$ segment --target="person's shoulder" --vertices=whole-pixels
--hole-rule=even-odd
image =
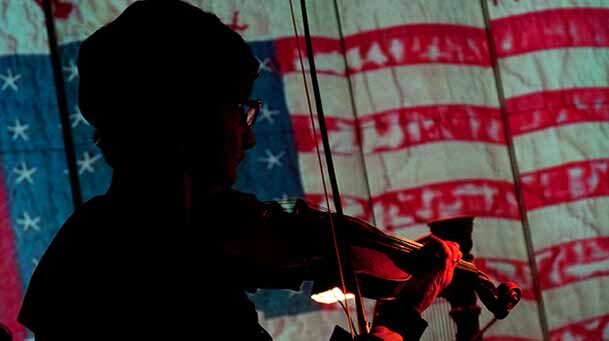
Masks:
[[[102,226],[107,219],[112,216],[112,206],[111,199],[106,195],[101,195],[92,198],[76,209],[67,219],[61,227],[55,237],[54,242],[62,240],[72,235],[77,235],[81,237],[96,230],[98,226]]]
[[[18,319],[24,325],[35,332],[40,326],[46,325],[47,320],[53,320],[53,316],[61,311],[61,305],[56,300],[74,284],[78,282],[74,280],[77,276],[82,276],[84,271],[88,269],[90,265],[84,263],[90,259],[89,255],[96,251],[92,241],[94,234],[90,230],[101,224],[111,204],[107,196],[100,196],[91,199],[73,212],[56,234],[35,269],[29,281]],[[67,306],[71,302],[65,301],[62,305]]]
[[[64,225],[69,225],[77,223],[83,220],[86,220],[105,217],[112,209],[113,206],[111,197],[108,195],[100,195],[92,198],[84,203],[74,211],[70,217],[66,221]]]
[[[91,247],[99,239],[101,232],[108,223],[108,219],[112,216],[111,209],[112,204],[110,198],[106,195],[102,195],[93,198],[84,203],[71,214],[57,232],[39,263],[39,267],[48,263],[57,263],[53,261],[63,259],[87,250],[93,251]]]

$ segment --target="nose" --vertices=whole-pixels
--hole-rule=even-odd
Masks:
[[[244,132],[244,136],[243,137],[245,150],[250,149],[256,145],[256,139],[251,127],[247,127]]]

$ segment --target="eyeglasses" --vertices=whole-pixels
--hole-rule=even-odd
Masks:
[[[244,115],[245,121],[248,127],[251,127],[254,123],[264,103],[260,100],[247,100],[242,103],[239,103],[238,106],[242,111]]]

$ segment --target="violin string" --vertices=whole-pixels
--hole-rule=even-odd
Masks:
[[[444,327],[445,335],[445,339],[456,339],[456,335],[455,324],[450,315],[450,308],[448,307],[449,303],[447,302],[444,304],[447,306],[448,310],[443,316],[445,323],[445,329]]]
[[[346,283],[336,236],[336,230],[334,224],[334,220],[331,215],[330,208],[330,201],[324,174],[323,169],[323,165],[318,143],[314,143],[320,168],[321,178],[323,188],[326,202],[328,206],[328,213],[334,248],[335,250],[338,268],[342,289],[345,296],[347,294]],[[293,27],[297,45],[297,49],[305,91],[307,103],[313,135],[313,141],[317,141],[317,132],[315,127],[311,99],[306,76],[298,31],[293,6],[293,0],[289,0],[290,10]],[[348,300],[345,300],[345,310],[351,335],[354,339],[356,332],[350,310]]]
[[[347,307],[345,305],[342,300],[338,299],[337,302],[342,308],[344,310],[345,314],[349,314],[348,310],[347,312]],[[352,320],[350,321],[351,325],[351,327],[354,331],[356,328]],[[346,302],[346,299],[345,300]]]

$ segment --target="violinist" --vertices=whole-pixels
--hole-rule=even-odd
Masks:
[[[213,15],[180,1],[143,0],[133,3],[114,21],[100,29],[82,43],[79,54],[79,105],[84,116],[96,129],[95,140],[114,173],[108,193],[93,198],[77,209],[60,229],[32,275],[18,320],[34,333],[37,341],[78,339],[85,340],[271,340],[270,336],[258,323],[256,310],[245,294],[246,288],[298,288],[301,281],[329,276],[327,270],[335,262],[326,214],[309,207],[288,213],[276,203],[261,203],[254,196],[232,190],[238,166],[255,141],[251,128],[262,103],[248,99],[260,65],[246,43]],[[442,258],[427,274],[408,281],[406,288],[391,305],[377,311],[372,334],[381,339],[418,339],[427,325],[419,316],[449,282],[461,254],[456,244],[431,238],[428,249]],[[360,249],[380,259],[367,270],[372,274],[386,272],[388,266],[406,278],[410,277],[396,259],[370,247]],[[346,230],[354,229],[357,223],[353,220],[341,227]]]

